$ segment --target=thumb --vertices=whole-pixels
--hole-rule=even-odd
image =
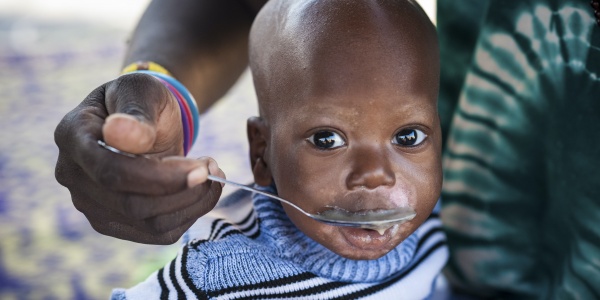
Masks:
[[[122,113],[114,113],[107,117],[102,128],[104,141],[108,144],[123,151],[138,154],[149,152],[151,150],[156,139],[156,130],[154,126],[137,118],[133,115]]]
[[[102,129],[105,142],[114,147],[127,152],[139,154],[162,150],[157,148],[157,138],[164,144],[164,137],[158,137],[159,133],[166,131],[160,129],[165,127],[174,132],[179,132],[170,127],[179,125],[181,121],[177,102],[163,84],[150,75],[133,73],[124,75],[111,82],[107,88],[105,97],[106,105],[109,115],[106,119]]]

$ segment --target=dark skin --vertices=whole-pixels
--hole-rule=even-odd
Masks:
[[[178,240],[197,218],[205,214],[213,208],[221,193],[221,184],[206,181],[207,172],[223,175],[214,162],[207,158],[197,159],[183,159],[181,120],[176,102],[162,84],[144,74],[132,74],[109,82],[92,91],[80,105],[66,115],[55,130],[55,140],[60,152],[55,171],[58,182],[69,189],[75,207],[85,214],[94,229],[103,234],[140,243],[159,244],[171,244]],[[180,0],[175,6],[171,1],[157,0],[151,2],[133,35],[124,65],[140,60],[154,61],[164,66],[193,93],[201,113],[220,98],[236,80],[247,65],[247,42],[249,30],[256,13],[265,1],[247,0],[202,1],[194,0]],[[108,144],[125,151],[149,154],[153,159],[133,159],[117,155],[99,147],[96,142],[103,138]]]
[[[417,216],[409,222],[389,228],[382,235],[372,230],[331,226],[315,221],[287,205],[283,207],[294,224],[308,236],[339,255],[352,259],[377,259],[392,250],[419,227],[432,211],[441,191],[441,133],[436,104],[439,80],[439,63],[436,33],[427,16],[410,2],[384,3],[358,1],[286,2],[273,0],[261,11],[251,32],[250,47],[250,61],[260,105],[261,117],[249,119],[248,127],[252,163],[256,182],[262,185],[275,184],[281,196],[310,212],[316,213],[333,206],[353,212],[409,206],[416,210]],[[412,133],[416,139],[409,142],[403,139]],[[329,138],[324,144],[322,136]]]

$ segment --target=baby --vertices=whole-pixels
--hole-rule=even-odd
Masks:
[[[220,297],[225,299],[288,298],[331,299],[335,298],[420,299],[432,297],[441,277],[440,272],[447,259],[446,241],[435,209],[441,188],[441,135],[436,103],[438,90],[439,62],[436,32],[428,17],[414,1],[406,0],[272,0],[259,13],[250,33],[250,65],[259,102],[260,116],[248,119],[248,136],[252,169],[257,186],[291,201],[308,212],[317,213],[334,207],[359,213],[407,206],[415,210],[417,216],[406,223],[394,225],[381,233],[375,230],[332,226],[313,220],[288,205],[263,196],[239,192],[223,200],[215,210],[199,220],[185,235],[186,243],[175,259],[144,282],[128,290],[114,290],[113,299],[203,299]]]

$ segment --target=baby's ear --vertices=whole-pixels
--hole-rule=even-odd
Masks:
[[[255,183],[261,186],[269,186],[272,182],[272,174],[265,158],[265,154],[267,147],[267,127],[263,119],[259,117],[250,117],[247,122],[247,131],[249,146],[250,161],[254,177]]]

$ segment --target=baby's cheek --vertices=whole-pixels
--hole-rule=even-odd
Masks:
[[[335,244],[339,244],[338,237],[339,235],[335,232],[335,228],[331,226],[322,225],[318,224],[312,228],[311,227],[311,231],[304,231],[310,237],[319,243],[326,247],[330,249]]]
[[[326,244],[331,241],[332,238],[335,234],[335,228],[337,227],[327,225],[318,221],[312,219],[292,208],[284,208],[288,216],[294,225],[304,233],[312,239],[322,244]]]
[[[326,227],[331,227],[320,222],[316,221],[296,210],[292,208],[284,207],[286,213],[294,225],[300,230],[308,236],[314,240],[318,242],[326,241],[328,239],[328,235],[332,232]]]
[[[440,196],[442,183],[441,169],[433,167],[426,170],[422,175],[415,178],[415,182],[414,197],[416,201],[417,212],[429,214],[433,209]]]
[[[399,226],[398,232],[394,234],[396,235],[395,236],[399,237],[400,241],[399,240],[398,244],[403,241],[409,236],[420,226],[421,222],[414,219],[412,220],[414,221],[410,221]]]

